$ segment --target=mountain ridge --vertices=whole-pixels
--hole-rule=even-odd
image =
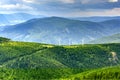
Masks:
[[[120,33],[116,33],[118,34],[115,34],[108,36],[97,39],[89,42],[90,43],[97,44],[110,43],[120,43]]]
[[[10,14],[0,14],[0,19],[1,17],[0,22],[0,26],[13,25],[24,22],[30,19],[35,18],[41,18],[46,16],[40,15],[36,15],[25,13],[12,13]]]
[[[82,44],[82,43],[84,39],[84,43],[86,43],[92,40],[94,40],[102,37],[111,35],[119,32],[120,29],[119,20],[112,20],[112,23],[108,21],[103,22],[99,22],[83,21],[69,19],[65,18],[57,17],[47,17],[45,18],[37,18],[29,20],[23,23],[14,25],[12,26],[8,26],[3,30],[0,33],[1,33],[0,36],[11,38],[11,39],[20,41],[37,42],[52,44]],[[116,28],[113,26],[117,26]]]

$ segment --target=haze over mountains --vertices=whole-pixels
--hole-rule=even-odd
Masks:
[[[119,33],[120,29],[120,21],[119,17],[108,17],[105,19],[111,19],[106,21],[102,20],[102,22],[92,22],[88,19],[88,21],[76,20],[66,18],[58,17],[47,17],[45,18],[35,18],[22,23],[10,26],[5,26],[5,29],[2,29],[0,32],[0,36],[11,38],[13,40],[21,41],[36,42],[52,44],[81,44],[88,43],[95,40],[103,37],[108,36]],[[30,18],[29,16],[33,17],[30,15],[26,16],[25,14],[26,17],[24,17],[26,20]],[[99,20],[101,21],[102,17],[98,17],[98,21]],[[19,19],[18,17],[17,19]],[[26,18],[27,17],[29,18]],[[104,20],[104,17],[103,18]]]
[[[72,19],[84,21],[89,21],[96,22],[100,22],[108,20],[116,19],[120,19],[120,16],[116,16],[112,17],[111,15],[111,17],[103,16],[104,17],[100,16],[94,16],[92,17],[80,17],[72,18]]]
[[[38,18],[43,18],[48,16],[41,15],[37,15],[25,13],[13,13],[11,14],[0,14],[0,26],[13,25],[24,22],[31,19]],[[108,20],[116,19],[120,19],[120,16],[109,17],[103,16],[105,17],[99,16],[95,16],[91,17],[74,17],[70,18],[72,17],[67,17],[67,18],[76,20],[85,21],[99,22],[105,21]]]
[[[94,40],[88,43],[92,43],[96,44],[100,43],[98,44],[109,43],[119,43],[120,41],[120,33],[116,34],[109,36],[104,37]]]
[[[13,25],[24,22],[30,19],[35,18],[39,18],[37,17],[41,18],[45,16],[41,15],[35,15],[24,13],[14,13],[12,14],[0,14],[0,26],[11,25]]]

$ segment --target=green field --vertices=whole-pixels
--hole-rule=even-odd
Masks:
[[[8,41],[4,42],[0,42],[0,80],[70,80],[105,80],[109,79],[116,80],[120,79],[120,66],[119,68],[120,60],[119,62],[120,56],[120,45],[119,43],[113,44],[99,44],[91,45],[93,44],[80,45],[62,46],[43,44],[37,43],[23,42]]]

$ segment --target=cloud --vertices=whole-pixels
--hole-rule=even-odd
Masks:
[[[23,4],[16,3],[18,4],[4,4],[0,5],[0,9],[9,10],[18,9],[23,10],[21,9],[26,9],[30,10],[34,8],[31,7]]]
[[[23,2],[30,3],[37,3],[37,1],[35,0],[23,0]]]
[[[83,4],[92,4],[101,3],[108,2],[108,0],[93,0],[95,1],[91,0],[81,0],[79,1]]]
[[[78,0],[83,4],[92,4],[99,3],[112,2],[118,2],[120,0],[93,0],[95,1],[91,0]]]
[[[75,0],[58,0],[64,3],[75,3]]]
[[[107,2],[118,2],[118,0],[110,0]]]
[[[0,13],[8,12],[9,10],[9,14],[11,12],[19,11],[17,12],[26,12],[24,13],[31,11],[33,13],[40,13],[42,15],[49,15],[56,16],[58,15],[67,16],[69,15],[70,16],[74,15],[72,16],[82,16],[86,15],[84,16],[99,15],[104,15],[105,12],[105,15],[112,15],[113,12],[113,15],[118,15],[119,10],[120,6],[120,0],[93,0],[95,1],[91,0],[0,0]]]
[[[76,1],[74,0],[22,0],[23,2],[30,3],[38,3],[36,4],[41,3],[45,3],[43,4],[48,3],[52,3],[56,2],[60,3],[58,2],[65,3],[74,3]]]
[[[95,9],[91,10],[81,11],[76,12],[78,11],[74,12],[72,12],[69,14],[68,15],[66,14],[68,16],[74,16],[75,17],[82,16],[86,17],[87,16],[120,16],[119,12],[120,14],[120,8],[113,8],[115,9],[105,10],[101,10],[97,11],[99,10],[93,10]]]
[[[0,3],[5,4],[14,4],[19,3],[23,0],[0,0]]]
[[[81,3],[83,4],[87,4],[92,1],[90,0],[82,0]]]

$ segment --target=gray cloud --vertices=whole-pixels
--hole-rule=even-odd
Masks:
[[[30,11],[36,13],[40,13],[44,15],[44,14],[47,15],[54,14],[52,15],[57,15],[72,14],[70,15],[74,14],[75,16],[75,14],[79,16],[79,15],[83,15],[83,14],[87,15],[88,13],[88,15],[92,13],[99,15],[103,15],[102,14],[103,11],[107,11],[108,12],[112,11],[113,15],[116,14],[118,14],[116,10],[116,9],[119,10],[120,6],[120,0],[93,0],[95,1],[91,0],[0,0],[0,13],[4,11],[5,13],[5,11],[8,12],[6,11],[13,12],[11,11],[15,12],[16,11],[21,12],[19,11],[23,12],[27,12],[25,11],[29,12]],[[97,14],[100,13],[101,13],[101,14]],[[105,13],[108,14],[110,13]],[[116,12],[113,12],[114,11]]]

